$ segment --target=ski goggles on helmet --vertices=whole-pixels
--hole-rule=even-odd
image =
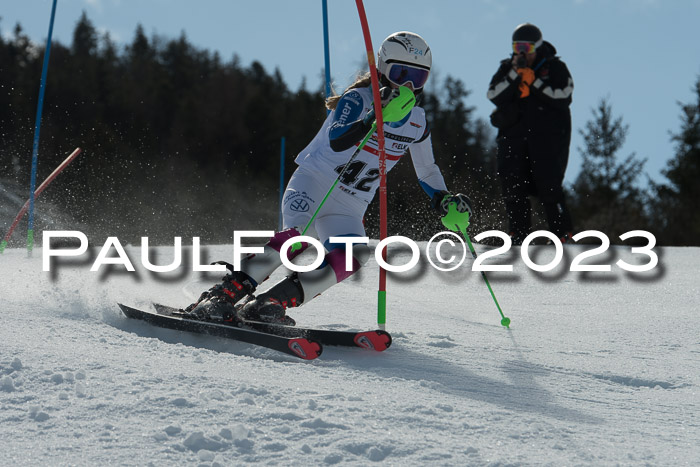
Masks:
[[[386,77],[393,83],[397,85],[404,85],[411,83],[414,90],[422,88],[427,81],[430,71],[423,68],[418,68],[402,63],[392,63],[388,65]]]
[[[535,53],[536,48],[536,44],[532,42],[516,41],[513,44],[513,50],[515,54],[521,53],[530,54]]]

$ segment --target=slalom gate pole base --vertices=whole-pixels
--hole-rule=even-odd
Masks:
[[[377,321],[379,329],[386,330],[386,303],[387,305],[386,296],[386,291],[378,290],[378,310]]]
[[[27,246],[28,256],[31,256],[33,250],[34,242],[34,233],[33,229],[29,229],[27,233]]]

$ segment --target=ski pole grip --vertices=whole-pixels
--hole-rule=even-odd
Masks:
[[[469,225],[469,212],[459,212],[456,207],[458,203],[454,202],[450,202],[448,205],[448,213],[442,217],[441,221],[446,228],[452,231],[465,231]]]
[[[407,116],[411,111],[417,101],[414,94],[407,86],[399,86],[399,95],[393,99],[383,108],[382,112],[383,122],[396,122],[401,120]]]

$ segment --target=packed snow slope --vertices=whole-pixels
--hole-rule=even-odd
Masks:
[[[550,272],[538,273],[525,265],[519,254],[504,255],[499,262],[514,265],[514,272],[487,273],[504,313],[513,320],[509,330],[500,326],[500,315],[479,273],[471,271],[471,257],[455,272],[438,272],[424,258],[412,271],[389,275],[387,329],[394,337],[394,345],[384,353],[327,347],[319,359],[308,362],[243,343],[155,328],[121,316],[116,302],[147,308],[152,301],[182,307],[221,276],[192,272],[191,262],[172,273],[153,274],[140,265],[140,247],[125,248],[137,270],[134,274],[114,265],[90,272],[96,251],[79,258],[55,260],[50,272],[42,272],[42,249],[29,258],[25,250],[9,249],[0,258],[0,310],[0,465],[237,465],[248,462],[269,465],[578,465],[700,465],[700,327],[697,320],[700,301],[700,248],[655,248],[660,264],[647,274],[621,271],[614,262],[645,263],[647,258],[615,246],[591,262],[613,264],[611,272],[569,272],[573,257],[588,248],[567,245],[561,266]],[[376,327],[378,268],[373,258],[360,273],[291,313],[300,325],[336,329],[368,329]],[[202,248],[208,259],[233,259],[230,245]],[[151,262],[168,265],[173,257],[172,247],[152,251]],[[553,255],[553,247],[531,247],[532,257],[545,265]],[[395,265],[406,261],[405,249],[389,258]],[[270,278],[274,282],[285,275],[281,270]]]

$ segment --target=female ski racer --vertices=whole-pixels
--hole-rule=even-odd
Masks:
[[[274,235],[266,245],[262,254],[250,255],[242,260],[239,272],[224,262],[230,270],[221,283],[204,292],[199,299],[185,310],[194,318],[228,322],[251,320],[273,322],[293,325],[295,321],[286,315],[285,308],[300,306],[354,273],[367,261],[371,250],[364,244],[352,244],[352,268],[346,269],[346,243],[330,243],[330,237],[365,237],[363,217],[379,185],[379,154],[376,133],[367,142],[352,161],[348,163],[375,121],[370,72],[358,78],[341,96],[330,97],[325,104],[331,111],[314,139],[296,157],[297,168],[286,187],[282,208],[284,229]],[[410,154],[420,185],[430,198],[435,209],[444,216],[450,202],[455,202],[458,212],[472,212],[469,199],[463,194],[453,195],[448,191],[439,168],[434,161],[430,134],[423,107],[409,106],[409,111],[397,121],[384,122],[386,165],[387,172],[406,154]],[[396,32],[384,40],[378,53],[378,72],[381,85],[382,105],[385,109],[399,94],[399,87],[403,85],[419,96],[429,76],[432,62],[431,50],[420,35],[409,32]],[[263,293],[252,296],[259,284],[281,265],[280,250],[284,242],[299,235],[316,211],[331,186],[339,176],[339,182],[323,204],[312,225],[327,251],[324,262],[315,270],[292,274]],[[287,255],[290,260],[309,245],[302,242],[302,248]],[[236,306],[245,296],[246,301]]]

